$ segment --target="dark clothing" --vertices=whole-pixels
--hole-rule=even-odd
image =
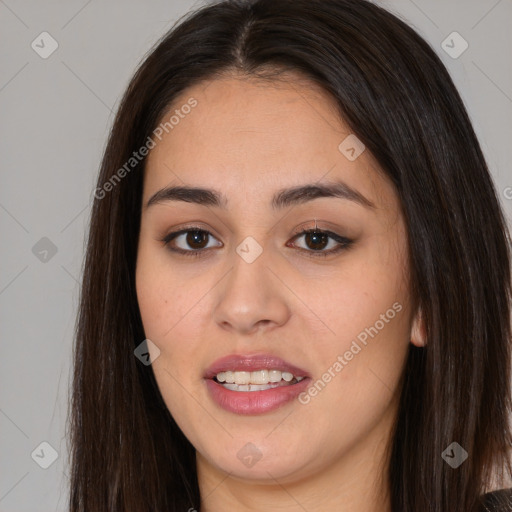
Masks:
[[[487,493],[482,496],[483,503],[480,509],[481,512],[512,512],[512,488],[509,488]]]

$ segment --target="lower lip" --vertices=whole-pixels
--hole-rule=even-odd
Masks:
[[[211,379],[206,379],[207,388],[213,400],[222,408],[226,410],[237,414],[250,415],[260,414],[272,411],[291,401],[307,388],[310,378],[305,378],[296,384],[283,386],[260,391],[252,391],[248,392],[227,390],[225,387]]]

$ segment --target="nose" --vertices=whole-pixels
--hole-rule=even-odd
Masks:
[[[235,253],[233,267],[218,288],[218,297],[214,312],[214,321],[223,329],[236,334],[252,334],[262,329],[269,330],[282,326],[287,322],[290,316],[290,309],[288,301],[292,295],[282,281],[277,277],[278,271],[264,252],[255,261],[249,263]]]

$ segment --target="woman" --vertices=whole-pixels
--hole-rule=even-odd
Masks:
[[[161,40],[134,75],[118,111],[102,163],[91,220],[77,333],[71,431],[72,464],[71,511],[217,510],[452,511],[507,510],[511,490],[489,493],[506,485],[510,476],[510,270],[508,233],[482,152],[464,107],[446,69],[429,46],[412,29],[380,7],[362,0],[260,0],[219,2],[187,16]]]

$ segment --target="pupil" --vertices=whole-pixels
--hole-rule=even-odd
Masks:
[[[201,231],[192,231],[187,234],[187,240],[186,240],[189,245],[190,246],[194,248],[204,248],[201,246],[205,245],[206,233]],[[200,246],[201,247],[196,247],[195,244],[199,244]],[[202,244],[201,239],[204,239]]]
[[[307,233],[306,236],[306,243],[310,246],[308,242],[312,241],[312,244],[314,246],[309,248],[316,249],[323,249],[328,241],[328,237],[326,234],[313,232],[314,233]]]

